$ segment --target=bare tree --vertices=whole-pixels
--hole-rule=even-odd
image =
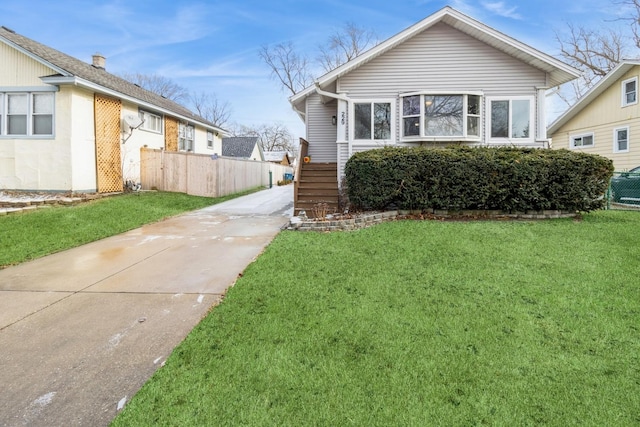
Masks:
[[[258,141],[263,151],[287,151],[293,154],[297,149],[292,134],[286,126],[282,123],[275,123],[271,124],[263,124],[255,126],[244,126],[235,124],[230,126],[230,133],[234,136],[253,136],[258,137]]]
[[[378,42],[377,35],[373,31],[358,27],[355,23],[349,22],[344,25],[341,31],[336,31],[329,37],[328,42],[324,45],[319,46],[320,53],[317,60],[326,73],[353,59],[369,48],[375,46]]]
[[[378,41],[374,32],[359,27],[352,23],[347,23],[342,30],[330,35],[326,44],[318,48],[319,52],[314,63],[310,61],[307,56],[296,51],[292,42],[283,43],[272,46],[264,45],[259,52],[259,56],[269,67],[273,76],[281,83],[283,89],[287,90],[293,95],[310,85],[313,81],[314,69],[323,69],[327,72],[358,56],[365,50],[375,45]]]
[[[313,81],[309,69],[309,62],[305,55],[300,54],[295,51],[292,42],[287,43],[281,43],[271,47],[267,45],[262,46],[259,52],[259,56],[271,69],[272,75],[276,77],[281,83],[283,88],[294,94],[305,88]]]
[[[189,100],[196,113],[207,120],[220,127],[224,127],[230,119],[231,113],[231,105],[226,101],[223,102],[219,100],[215,94],[201,92],[199,93],[193,93],[189,95]]]
[[[621,0],[612,2],[615,4],[629,7],[630,11],[629,16],[620,18],[618,19],[622,21],[627,21],[630,23],[630,27],[634,43],[636,48],[640,48],[640,0]]]
[[[119,76],[124,79],[141,87],[157,94],[178,103],[186,101],[189,97],[187,89],[183,87],[166,77],[156,74],[130,73],[121,73]]]

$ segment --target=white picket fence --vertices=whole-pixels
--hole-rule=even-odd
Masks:
[[[284,179],[285,174],[293,174],[293,168],[273,163],[210,155],[179,152],[169,152],[164,150],[141,148],[141,184],[143,190],[155,190],[186,193],[192,195],[211,197],[219,197],[258,187],[269,187],[271,178],[272,186]]]

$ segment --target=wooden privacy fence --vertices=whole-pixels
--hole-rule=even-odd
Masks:
[[[258,187],[269,187],[269,172],[271,172],[273,186],[284,177],[284,173],[293,174],[293,168],[273,163],[216,156],[181,152],[170,152],[165,150],[141,148],[141,185],[144,190],[156,189],[161,191],[180,192],[192,195],[211,197],[219,197]]]

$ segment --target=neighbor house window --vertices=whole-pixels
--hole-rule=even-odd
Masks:
[[[212,149],[214,148],[214,135],[213,131],[207,131],[207,148]]]
[[[179,138],[178,142],[180,151],[193,151],[194,143],[194,136],[195,130],[193,126],[188,124],[180,123],[179,126]]]
[[[613,152],[629,152],[629,127],[623,127],[614,129],[614,143]]]
[[[158,133],[162,133],[162,116],[146,111],[140,110],[139,115],[140,119],[144,121],[143,122],[140,127],[142,129]]]
[[[533,98],[529,97],[516,97],[512,98],[494,98],[489,100],[489,123],[490,139],[496,139],[528,140],[533,138],[532,132],[533,116]]]
[[[637,103],[637,85],[638,81],[637,76],[633,78],[629,79],[622,82],[622,106],[632,105]]]
[[[570,147],[572,148],[589,147],[594,146],[594,133],[587,133],[589,134],[575,135],[570,137]]]
[[[476,94],[433,94],[423,93],[407,95],[402,97],[402,135],[407,138],[420,137],[441,137],[449,139],[456,138],[462,138],[479,139],[480,135],[481,101],[481,96]]]
[[[392,107],[390,102],[356,102],[354,105],[354,139],[359,140],[387,140],[391,139],[391,131]]]
[[[21,93],[13,93],[0,93],[0,136],[53,136],[54,101],[54,94],[49,92]]]

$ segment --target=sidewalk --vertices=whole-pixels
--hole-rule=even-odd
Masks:
[[[116,236],[0,271],[0,382],[0,426],[108,425],[117,412],[161,365],[173,349],[221,298],[225,291],[288,221],[292,213],[292,186],[277,187],[147,226]]]

